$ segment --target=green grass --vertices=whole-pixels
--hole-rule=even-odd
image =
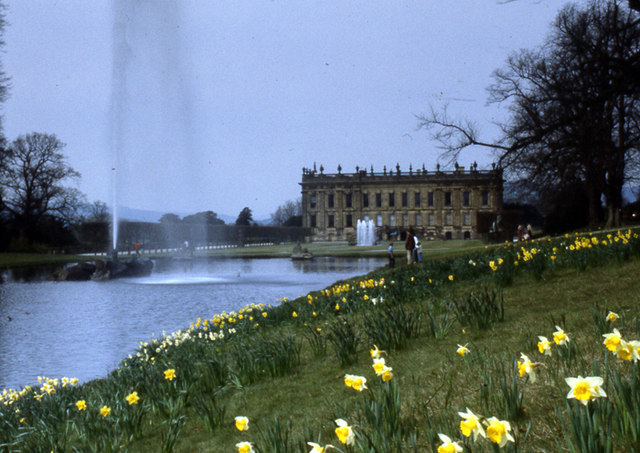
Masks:
[[[85,255],[71,255],[32,253],[6,253],[0,253],[0,269],[6,269],[33,266],[41,266],[70,263],[85,260],[94,260],[95,256]],[[279,244],[216,249],[194,252],[195,257],[212,256],[235,258],[289,258],[295,244]],[[350,246],[345,242],[306,243],[302,246],[308,249],[317,257],[387,257],[388,243],[376,246]],[[424,241],[423,246],[423,259],[450,256],[457,253],[463,253],[485,247],[480,241],[472,241],[452,240],[450,241]],[[397,260],[402,260],[405,255],[403,242],[395,242],[394,247]],[[171,256],[171,253],[146,254],[143,250],[143,256],[153,257],[162,256]],[[129,255],[120,255],[125,258]]]
[[[334,432],[336,418],[346,419],[358,434],[357,446],[343,451],[437,451],[437,432],[461,441],[458,412],[470,408],[475,414],[509,420],[518,446],[508,451],[539,452],[580,451],[577,435],[570,428],[576,414],[588,411],[571,400],[567,410],[567,377],[600,375],[605,378],[606,401],[589,402],[589,413],[610,427],[600,432],[584,430],[583,434],[613,442],[611,450],[599,447],[591,451],[638,451],[639,440],[615,423],[625,418],[615,414],[599,417],[613,407],[625,414],[613,400],[624,395],[614,384],[614,375],[631,380],[638,365],[617,359],[602,346],[602,334],[612,327],[600,321],[609,309],[622,316],[615,325],[627,340],[640,339],[640,296],[637,276],[640,272],[637,238],[628,245],[633,254],[618,253],[612,243],[608,248],[568,252],[574,238],[559,239],[553,243],[537,242],[523,245],[539,248],[538,257],[553,246],[559,248],[558,257],[543,273],[531,273],[521,261],[511,284],[503,287],[486,264],[496,256],[507,257],[522,250],[513,246],[473,250],[471,254],[378,271],[367,276],[337,285],[332,292],[313,292],[309,296],[266,310],[255,308],[250,312],[237,313],[219,318],[238,332],[214,343],[188,340],[155,353],[156,345],[141,348],[142,357],[127,360],[114,375],[68,391],[61,389],[51,410],[66,404],[73,428],[63,451],[70,451],[88,432],[73,403],[85,398],[91,411],[107,403],[123,414],[132,409],[119,402],[132,390],[137,390],[149,411],[142,422],[140,435],[118,441],[129,452],[161,451],[168,427],[156,404],[183,388],[192,400],[179,412],[185,417],[174,452],[209,452],[236,451],[233,445],[243,440],[254,442],[265,452],[277,451],[266,446],[290,423],[289,443],[278,451],[309,451],[306,441],[339,445]],[[398,310],[385,311],[385,305],[402,306],[408,319],[422,327],[391,347],[379,344],[395,377],[384,385],[372,370],[369,350],[373,345],[364,326],[375,326],[373,318],[392,320]],[[504,320],[494,319],[478,328],[456,322],[438,338],[430,333],[429,322],[441,323],[454,304],[485,293],[483,288],[500,293],[504,302]],[[223,360],[227,371],[223,386],[217,389],[217,401],[225,407],[226,414],[223,425],[209,432],[193,400],[212,393],[212,376],[204,372],[206,360]],[[342,367],[330,342],[323,357],[308,341],[309,329],[320,329],[319,336],[336,332],[336,323],[349,323],[357,338],[356,362]],[[551,339],[558,325],[569,334],[571,348],[555,346],[551,357],[539,355],[536,345],[540,334]],[[513,365],[522,352],[538,363],[536,383],[514,374]],[[251,380],[233,357],[257,363],[285,363],[273,373],[251,369]],[[344,374],[365,375],[369,389],[361,393],[345,386]],[[468,452],[494,451],[487,440],[465,443]],[[250,417],[250,430],[237,432],[232,421],[237,414]],[[285,362],[286,344],[300,345],[299,360]],[[175,368],[177,379],[172,384],[161,379],[163,370]],[[456,354],[457,344],[467,344],[471,352],[464,358]],[[587,266],[572,266],[575,259],[586,259]],[[14,421],[19,417],[5,410],[5,420]],[[626,395],[640,404],[640,395]],[[239,349],[249,351],[245,356],[232,352]],[[192,334],[202,333],[201,323]],[[155,357],[155,365],[143,355]],[[638,417],[625,413],[631,422]],[[291,336],[284,344],[277,341]]]
[[[387,257],[388,243],[384,242],[375,246],[355,246],[349,245],[345,242],[315,242],[302,244],[302,248],[307,248],[315,257]],[[267,258],[290,257],[295,243],[286,244],[251,246],[209,250],[196,252],[195,256],[213,256]],[[423,241],[423,258],[427,258],[450,256],[456,253],[462,253],[483,248],[484,244],[480,241],[460,240],[440,241]],[[405,256],[404,243],[400,241],[394,241],[394,251],[397,258],[401,259]]]
[[[517,278],[513,286],[505,289],[506,319],[485,332],[463,331],[460,325],[443,340],[435,340],[426,336],[410,340],[407,349],[386,354],[387,362],[392,367],[403,396],[405,414],[417,432],[421,451],[431,451],[427,446],[431,422],[442,428],[434,431],[447,433],[451,438],[460,439],[459,430],[447,431],[447,427],[457,427],[459,420],[456,412],[467,407],[486,416],[494,415],[483,411],[479,396],[482,384],[472,366],[474,360],[512,360],[524,352],[536,361],[543,361],[535,349],[538,334],[551,337],[558,319],[565,319],[565,329],[573,340],[591,351],[589,357],[602,355],[600,338],[595,334],[590,309],[595,304],[606,304],[624,314],[627,325],[638,316],[638,291],[637,276],[640,271],[640,263],[636,261],[624,265],[594,269],[584,273],[568,270],[545,282],[533,282],[525,277]],[[315,435],[322,434],[323,442],[337,444],[331,421],[338,417],[353,421],[354,406],[364,397],[343,384],[342,377],[346,373],[366,376],[371,382],[376,380],[368,353],[371,344],[362,344],[357,365],[340,367],[337,360],[329,354],[323,359],[314,358],[307,347],[303,349],[302,365],[289,376],[265,380],[245,388],[231,388],[227,395],[228,423],[215,434],[206,433],[196,420],[189,422],[178,444],[178,451],[233,451],[233,445],[241,440],[255,440],[255,425],[272,422],[273,417],[292,420],[296,435],[303,436],[309,426]],[[553,412],[555,407],[564,407],[567,388],[558,389],[555,384],[544,379],[546,369],[542,369],[540,381],[526,386],[523,417],[513,425],[515,429],[525,430],[532,423],[527,442],[521,445],[522,451],[558,451],[554,440],[565,437]],[[234,415],[248,416],[254,426],[248,433],[239,433],[233,426]],[[146,451],[157,448],[158,436],[152,436],[133,445],[133,451]],[[457,344],[469,343],[471,354],[463,359],[455,354]],[[283,326],[278,328],[302,336],[302,327]],[[588,374],[588,365],[582,364],[584,375]],[[318,326],[327,326],[329,321],[323,321]],[[437,421],[442,416],[445,422]]]
[[[84,256],[74,255],[47,254],[35,253],[6,253],[0,253],[0,270],[4,269],[8,269],[35,266],[45,266],[70,263],[89,259],[91,259]]]

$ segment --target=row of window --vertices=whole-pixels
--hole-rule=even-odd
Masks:
[[[443,194],[443,202],[444,206],[452,206],[452,191],[445,191]],[[332,192],[326,195],[326,204],[328,209],[335,208],[335,196]],[[344,204],[346,208],[353,208],[353,198],[352,193],[344,193]],[[462,206],[470,206],[471,191],[464,191],[462,194]],[[315,193],[309,194],[309,209],[317,209],[317,197]],[[417,208],[421,207],[421,192],[414,192],[413,203],[413,207]],[[481,191],[481,201],[483,206],[489,206],[489,191]],[[409,207],[409,195],[406,191],[401,194],[401,207]],[[387,196],[387,203],[388,207],[395,207],[396,201],[395,193],[389,193]],[[383,193],[375,193],[375,207],[380,208],[383,204]],[[370,207],[369,193],[362,193],[362,208],[366,208]],[[427,207],[434,207],[434,192],[427,192]]]
[[[411,219],[408,214],[402,214],[401,220],[401,224],[396,224],[396,217],[393,213],[388,216],[388,226],[392,227],[401,226],[407,227],[414,226],[422,226],[422,215],[418,213]],[[467,212],[462,212],[462,226],[471,226],[471,213]],[[444,225],[448,226],[453,225],[453,216],[451,212],[444,212]],[[435,213],[426,213],[427,226],[435,226]],[[345,217],[344,227],[354,227],[353,217],[351,214],[347,214]],[[329,229],[335,227],[335,215],[328,215],[326,225]],[[384,226],[382,214],[377,214],[375,220],[375,224],[380,227]],[[314,228],[317,226],[316,215],[309,215],[310,227]],[[410,220],[414,221],[414,223],[410,225]]]

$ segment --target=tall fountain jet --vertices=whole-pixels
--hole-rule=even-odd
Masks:
[[[191,79],[193,80],[186,47],[187,28],[182,17],[183,2],[179,0],[112,0],[113,24],[111,104],[110,109],[110,146],[112,161],[112,248],[118,247],[118,223],[122,206],[164,212],[195,211],[194,205],[202,205],[204,196],[198,185],[203,157],[197,154],[194,140]]]

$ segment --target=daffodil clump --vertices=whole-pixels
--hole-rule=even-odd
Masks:
[[[550,340],[545,336],[538,336],[537,348],[539,353],[543,355],[550,356],[552,355],[553,347],[566,346],[570,343],[570,338],[568,334],[560,327],[556,325],[556,331],[553,332],[552,336],[552,340]],[[523,375],[521,371],[521,376]]]
[[[477,256],[467,261],[474,266],[485,264],[488,274],[494,277],[496,282],[503,286],[511,285],[514,271],[525,272],[533,276],[537,280],[542,279],[545,273],[555,271],[566,266],[582,270],[589,266],[601,265],[612,259],[621,260],[640,253],[640,243],[638,233],[629,229],[610,233],[568,234],[559,238],[544,238],[529,240],[525,242],[513,243],[508,242],[502,246],[493,248],[493,252],[481,256]],[[472,271],[473,276],[477,275]]]
[[[367,381],[365,377],[348,374],[346,374],[344,380],[346,386],[355,390],[360,391],[367,389],[366,382]]]
[[[254,329],[260,326],[258,320],[263,320],[268,317],[268,310],[272,306],[263,304],[250,304],[237,311],[225,312],[215,315],[209,319],[197,318],[196,322],[191,322],[189,328],[184,330],[179,330],[170,334],[162,333],[162,337],[140,342],[138,351],[134,354],[130,354],[121,364],[121,366],[129,366],[135,363],[142,362],[154,364],[171,350],[178,348],[183,344],[199,342],[203,343],[218,342],[224,341],[237,333],[239,328],[248,329]]]
[[[26,386],[19,391],[12,389],[4,389],[0,394],[0,404],[7,406],[9,406],[15,403],[22,398],[27,397],[31,397],[39,401],[47,395],[55,394],[59,389],[63,389],[69,387],[76,387],[78,384],[78,379],[65,377],[60,379],[56,378],[51,378],[43,376],[39,376],[37,380],[40,386]]]
[[[611,333],[603,334],[604,339],[603,343],[606,348],[613,353],[620,359],[624,361],[629,361],[638,362],[640,359],[640,341],[636,340],[627,341],[623,339],[622,335],[618,329],[615,327]]]
[[[485,418],[472,412],[468,407],[466,411],[457,413],[461,417],[460,426],[461,434],[465,437],[477,442],[478,438],[487,439],[501,448],[505,446],[508,442],[515,442],[511,432],[511,426],[509,422],[505,420],[500,420],[495,417]],[[463,451],[461,450],[448,450],[451,451]]]

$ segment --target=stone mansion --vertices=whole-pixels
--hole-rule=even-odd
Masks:
[[[499,214],[502,210],[502,192],[503,188],[502,169],[478,170],[475,162],[469,170],[457,165],[454,171],[441,171],[438,164],[436,171],[428,171],[424,168],[415,170],[410,166],[408,171],[401,170],[399,165],[393,170],[378,172],[357,167],[355,173],[343,173],[339,165],[336,173],[324,173],[323,167],[303,170],[301,186],[303,226],[311,229],[312,241],[335,241],[342,240],[355,241],[357,220],[373,220],[377,240],[404,239],[405,230],[412,228],[423,239],[480,239],[500,222]]]

